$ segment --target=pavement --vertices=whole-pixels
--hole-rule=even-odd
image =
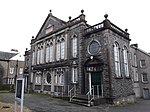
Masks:
[[[98,105],[100,106],[87,107],[75,104],[69,103],[68,101],[56,98],[52,98],[50,95],[32,94],[25,94],[24,99],[24,105],[32,111],[30,112],[150,112],[150,100],[148,100],[138,99],[136,103],[132,104],[129,104],[121,106],[115,106],[108,104]],[[10,103],[14,104],[14,100],[15,94],[13,93],[0,93],[0,102],[9,103]]]

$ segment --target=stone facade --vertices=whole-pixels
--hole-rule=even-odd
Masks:
[[[49,93],[55,95],[67,95],[69,90],[73,88],[76,89],[76,94],[85,94],[89,92],[98,96],[111,100],[121,98],[125,98],[133,95],[133,89],[131,77],[131,66],[128,59],[129,55],[130,41],[129,34],[125,31],[122,30],[107,19],[108,15],[105,15],[105,20],[98,24],[91,26],[86,23],[85,16],[83,13],[84,11],[82,10],[80,15],[76,18],[72,19],[69,16],[69,21],[65,22],[53,16],[51,12],[47,17],[39,32],[35,38],[33,37],[31,41],[31,49],[25,52],[25,59],[28,64],[25,68],[26,68],[26,72],[29,76],[30,84],[29,82],[30,88],[34,91]],[[120,77],[116,77],[115,71],[114,46],[116,42],[119,44],[120,66],[119,64],[121,73]],[[127,78],[125,74],[125,70],[129,74]],[[126,54],[124,55],[124,47],[127,50]],[[124,56],[126,59],[126,64],[124,61]],[[125,64],[127,65],[125,69]]]
[[[139,48],[138,49],[138,44],[132,44],[130,49],[131,53],[132,70],[132,75],[133,79],[132,77],[134,84],[133,82],[134,90],[136,97],[140,97],[145,99],[149,99],[150,97],[150,92],[149,94],[150,86],[150,82],[149,84],[150,78],[150,65],[149,61],[150,59],[150,55],[144,51]]]
[[[16,53],[0,52],[0,59],[1,71],[2,71],[0,75],[1,79],[1,84],[14,84],[15,82],[15,77],[17,77],[19,75],[23,75],[24,65],[24,61],[16,60],[12,60],[10,59],[17,55],[17,53]]]

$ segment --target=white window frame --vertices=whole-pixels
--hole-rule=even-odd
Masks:
[[[64,75],[65,74],[61,73],[59,75],[59,84],[63,85],[64,83]]]
[[[134,66],[137,66],[137,57],[135,53],[134,56]]]
[[[32,65],[36,64],[35,63],[35,51],[32,51]]]
[[[49,62],[49,58],[50,56],[49,57],[50,53],[49,54],[50,50],[49,51],[50,47],[48,45],[46,48],[46,62],[47,64]]]
[[[142,82],[145,82],[143,83],[148,82],[148,74],[146,73],[142,73]],[[147,78],[146,82],[144,79],[144,75],[146,75],[146,80]]]
[[[114,47],[114,57],[115,67],[115,71],[116,77],[121,77],[121,72],[120,68],[121,70],[120,63],[120,55],[119,44],[115,42]]]
[[[72,55],[73,57],[77,57],[77,37],[73,37],[72,40]]]
[[[37,84],[41,84],[41,75],[36,75],[35,82]]]
[[[146,60],[145,59],[141,59],[140,62],[140,66],[141,68],[146,67]],[[142,62],[143,60],[145,65],[143,67]]]
[[[10,74],[13,74],[14,72],[14,67],[10,67],[9,70],[10,68]]]
[[[64,57],[65,51],[65,41],[63,39],[60,46],[61,48],[61,59],[62,59],[66,58]]]
[[[19,70],[19,74],[23,74],[23,68],[20,68]]]
[[[31,83],[33,83],[33,73],[31,73]]]
[[[40,64],[40,49],[38,49],[37,54],[37,64]]]
[[[58,78],[57,73],[54,77],[55,84],[59,83],[58,82]]]
[[[43,62],[43,46],[40,50],[40,64],[44,63]]]
[[[50,58],[49,56],[50,59],[50,62],[54,61],[53,60],[53,47],[52,43],[49,47],[50,52],[49,50],[50,55],[49,53]]]
[[[72,67],[72,78],[71,76],[72,80],[71,78],[72,82],[73,83],[77,83],[78,81],[78,70],[76,66]]]
[[[124,72],[126,77],[129,77],[129,68],[128,65],[129,67],[128,62],[128,56],[127,49],[128,48],[124,47],[123,52],[124,65]]]
[[[60,59],[60,43],[59,41],[56,45],[56,61],[59,61]]]

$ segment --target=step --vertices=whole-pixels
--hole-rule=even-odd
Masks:
[[[71,101],[71,103],[80,104],[78,105],[88,106],[88,107],[92,106],[93,102],[93,100],[90,104],[88,101],[88,97],[85,95],[78,95],[80,96],[73,97]],[[91,96],[91,98],[92,98],[92,97]]]
[[[92,106],[93,102],[90,103],[92,104],[88,103],[88,101],[76,99],[72,99],[70,103],[72,103],[85,106],[89,107]]]
[[[81,105],[91,107],[89,106],[94,106],[102,104],[105,104],[106,103],[106,99],[104,98],[97,98],[93,99],[89,104],[87,95],[78,95],[80,96],[73,97],[70,103],[73,103]],[[90,100],[92,97],[93,96],[90,96]]]

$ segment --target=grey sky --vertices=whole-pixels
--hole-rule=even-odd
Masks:
[[[46,18],[48,14],[50,9],[52,10],[52,14],[57,17],[65,21],[68,21],[68,17],[70,16],[74,18],[81,14],[80,10],[84,8],[84,14],[86,15],[86,19],[88,22],[88,24],[93,25],[103,21],[104,19],[104,15],[106,12],[109,16],[108,17],[109,20],[122,29],[128,28],[128,32],[130,33],[130,38],[132,39],[131,43],[138,43],[141,49],[147,51],[145,52],[150,52],[149,45],[150,38],[149,33],[150,19],[150,15],[149,10],[150,12],[149,0],[1,0],[0,3],[0,34],[1,38],[0,45],[0,51],[10,51],[13,47],[13,49],[17,49],[23,54],[26,48],[30,48],[30,41],[32,36],[36,36]]]

